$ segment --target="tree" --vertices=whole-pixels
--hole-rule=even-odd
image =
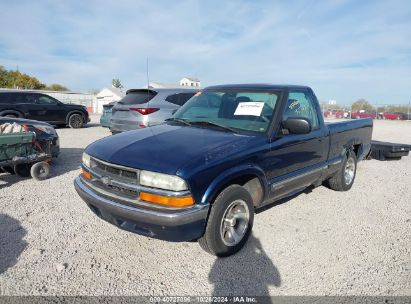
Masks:
[[[353,103],[352,106],[352,110],[353,112],[357,112],[361,110],[363,110],[368,113],[375,113],[376,110],[374,106],[373,106],[366,100],[362,98]]]
[[[112,79],[112,86],[116,88],[121,88],[119,89],[123,88],[123,85],[121,83],[120,79]]]
[[[41,83],[37,78],[29,76],[29,75],[21,73],[18,71],[15,72],[10,75],[12,76],[10,80],[13,81],[13,86],[18,88],[29,89],[43,89],[46,87],[45,84]]]
[[[68,91],[68,88],[65,87],[59,84],[52,84],[46,87],[47,90],[58,91]]]
[[[0,88],[2,87],[6,87],[7,83],[7,72],[1,64],[0,67]]]
[[[53,84],[49,87],[45,85],[45,84],[41,82],[35,77],[22,73],[19,71],[8,70],[4,69],[4,67],[0,65],[0,88],[10,88],[31,89],[35,89],[37,90],[42,89],[46,89],[58,91],[67,91],[68,89],[61,85],[57,84]]]

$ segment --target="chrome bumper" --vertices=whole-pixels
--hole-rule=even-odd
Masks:
[[[137,205],[133,207],[119,203],[101,196],[97,194],[88,187],[80,176],[75,179],[74,184],[76,191],[94,213],[101,218],[120,228],[136,233],[155,238],[172,241],[187,241],[199,238],[204,232],[209,206],[207,205],[197,205],[187,208],[164,208],[148,209]]]

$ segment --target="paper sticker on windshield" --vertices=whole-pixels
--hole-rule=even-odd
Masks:
[[[234,113],[234,115],[243,115],[260,116],[264,105],[264,102],[240,102],[237,107]]]

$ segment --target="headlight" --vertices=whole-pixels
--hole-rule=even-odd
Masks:
[[[156,188],[175,191],[183,191],[188,189],[185,181],[177,176],[159,173],[141,170],[140,173],[140,185]]]
[[[90,168],[90,155],[88,155],[88,154],[84,152],[82,156],[82,162],[86,167]]]
[[[50,126],[38,125],[33,125],[34,128],[48,134],[56,135],[57,134],[54,128]]]

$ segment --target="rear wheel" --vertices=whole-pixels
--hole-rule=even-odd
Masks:
[[[328,181],[330,188],[337,191],[345,191],[349,190],[352,186],[354,182],[356,174],[357,162],[356,154],[351,150],[350,150],[344,159],[341,167]]]
[[[35,163],[31,168],[30,172],[32,177],[36,180],[43,180],[49,177],[50,173],[50,166],[48,163],[44,162],[37,162],[39,163]]]
[[[70,127],[75,129],[80,128],[82,128],[84,124],[83,118],[81,114],[72,114],[69,118],[69,125]]]
[[[28,164],[19,164],[14,166],[14,171],[17,176],[27,178],[25,177],[30,177],[30,165]]]
[[[251,232],[253,223],[254,213],[254,209],[251,196],[248,191],[239,185],[231,185],[222,191],[215,200],[212,205],[205,232],[203,236],[199,239],[200,246],[206,251],[214,255],[221,257],[229,256],[239,251],[245,244]]]

